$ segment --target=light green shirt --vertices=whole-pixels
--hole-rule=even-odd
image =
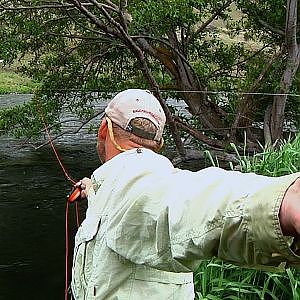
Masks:
[[[278,267],[282,262],[293,265],[300,265],[300,258],[291,249],[292,239],[283,237],[278,219],[280,204],[286,190],[300,174],[296,174],[274,178],[225,170],[213,167],[194,172],[174,168],[168,159],[147,149],[132,149],[116,156],[97,169],[92,176],[93,187],[89,192],[86,218],[80,227],[76,235],[72,276],[72,289],[75,299],[101,299],[122,300],[145,299],[150,300],[165,299],[192,300],[194,297],[192,272],[195,271],[201,260],[215,256],[238,265],[260,268],[271,266]]]

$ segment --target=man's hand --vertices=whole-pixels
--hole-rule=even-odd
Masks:
[[[283,234],[286,235],[296,237],[300,237],[300,178],[298,178],[288,189],[286,192],[281,205],[279,216],[279,218]]]
[[[80,195],[81,199],[87,198],[90,187],[91,189],[92,184],[91,179],[86,177],[84,177],[84,178],[80,180],[80,181],[75,184],[75,187],[79,187],[81,189],[81,193]]]

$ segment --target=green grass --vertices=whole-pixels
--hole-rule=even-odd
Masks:
[[[279,273],[260,271],[251,269],[247,269],[225,263],[216,259],[202,262],[194,276],[194,280],[196,299],[214,300],[235,299],[251,300],[262,299],[284,300],[288,299],[295,300],[300,300],[300,271],[295,269],[288,269],[284,272]],[[293,140],[288,140],[283,142],[275,149],[270,148],[262,149],[262,152],[250,157],[246,153],[245,148],[243,155],[239,154],[234,144],[231,145],[236,151],[239,160],[239,164],[242,172],[253,172],[264,175],[273,176],[280,176],[300,171],[300,134]],[[218,166],[218,158],[214,158],[207,152],[210,161],[214,166]]]
[[[13,71],[9,71],[0,69],[0,94],[18,93],[19,94],[24,93],[22,94],[32,93],[37,86],[37,84],[35,83],[29,78],[25,76],[19,74]]]
[[[248,300],[265,299],[284,300],[288,299],[295,300],[300,299],[299,294],[300,290],[299,271],[292,269],[288,269],[283,273],[274,273],[242,268],[214,259],[210,261],[206,261],[201,264],[195,274],[194,279],[196,299],[203,300],[209,299],[216,300],[232,299],[241,300],[239,299]]]
[[[255,154],[253,157],[250,157],[245,154],[246,150],[244,150],[244,154],[241,156],[238,152],[235,146],[232,143],[232,146],[235,150],[238,156],[242,173],[243,172],[252,172],[263,175],[272,176],[281,176],[300,171],[300,134],[293,140],[290,139],[282,142],[278,145],[276,149],[266,148],[260,153]]]

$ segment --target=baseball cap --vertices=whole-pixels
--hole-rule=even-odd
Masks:
[[[138,89],[128,89],[117,94],[109,103],[105,111],[106,115],[110,120],[118,125],[125,130],[129,131],[136,135],[147,139],[151,139],[157,141],[161,140],[164,127],[166,121],[166,117],[162,108],[158,100],[150,91]],[[138,128],[134,128],[130,123],[134,118],[144,118],[149,120],[156,126],[157,130],[155,134],[148,133]]]

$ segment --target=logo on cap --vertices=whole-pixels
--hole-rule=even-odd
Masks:
[[[132,113],[138,113],[140,112],[148,114],[152,116],[158,123],[159,124],[160,124],[160,120],[159,116],[149,111],[147,111],[143,109],[136,109],[132,111],[134,112]]]

